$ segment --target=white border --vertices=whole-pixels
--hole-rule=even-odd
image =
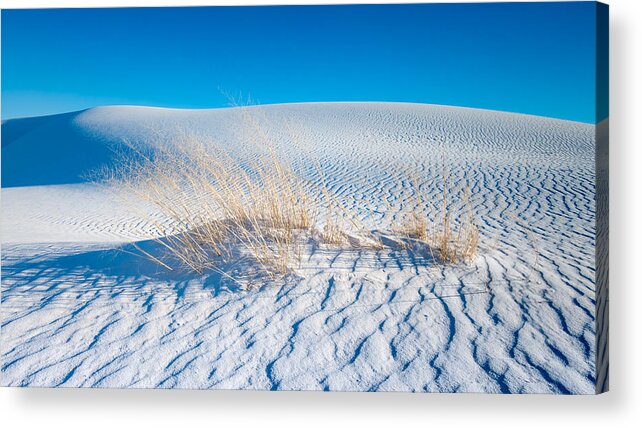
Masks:
[[[552,427],[637,426],[642,418],[642,334],[642,274],[641,202],[642,170],[641,98],[642,53],[642,3],[638,0],[611,0],[611,119],[611,164],[611,253],[610,393],[595,397],[458,395],[387,393],[341,393],[218,391],[160,391],[150,390],[0,389],[0,424],[5,427],[23,426],[58,427],[148,426],[159,427],[253,426],[257,428],[294,425],[302,428],[343,426],[430,427]],[[178,1],[165,0],[21,1],[0,0],[1,8],[181,5]],[[306,4],[347,2],[291,0],[209,1],[189,0],[184,5],[243,4]],[[382,3],[373,0],[362,3]]]

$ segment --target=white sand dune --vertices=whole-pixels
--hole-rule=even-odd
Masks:
[[[206,110],[180,110],[122,106],[102,107],[63,115],[6,121],[2,126],[2,306],[0,378],[2,385],[357,390],[462,392],[466,391],[594,393],[596,380],[595,257],[595,126],[527,115],[440,106],[393,103],[312,103]],[[388,172],[395,164],[416,167],[424,192],[439,199],[438,180],[446,163],[452,176],[468,182],[481,236],[478,258],[469,265],[445,266],[433,263],[428,254],[391,247],[380,251],[315,248],[305,255],[301,268],[283,284],[243,292],[221,275],[170,272],[140,256],[131,243],[152,247],[152,227],[111,193],[84,178],[87,172],[113,163],[125,140],[149,148],[176,143],[186,132],[235,157],[252,157],[254,148],[245,142],[241,116],[249,112],[260,118],[278,152],[301,164],[309,177],[316,180],[320,164],[332,192],[355,207],[363,221],[390,226],[412,196],[408,182],[394,180]]]

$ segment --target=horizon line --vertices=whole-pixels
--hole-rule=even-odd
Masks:
[[[19,116],[4,118],[0,119],[2,123],[12,120],[34,119],[35,118],[55,116],[82,112],[98,108],[107,107],[139,107],[155,109],[178,110],[200,110],[198,111],[232,108],[285,105],[298,104],[373,104],[414,104],[435,106],[450,107],[475,110],[480,110],[511,114],[526,116],[531,116],[556,120],[586,124],[595,126],[604,121],[609,119],[609,115],[599,120],[592,121],[576,120],[553,116],[541,115],[516,111],[495,109],[452,104],[443,104],[403,101],[369,101],[298,101],[290,102],[258,103],[242,105],[230,105],[207,107],[179,107],[139,104],[100,104],[84,108],[45,114],[30,116]]]

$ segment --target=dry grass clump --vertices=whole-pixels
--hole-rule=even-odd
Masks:
[[[458,263],[472,260],[476,255],[479,238],[479,231],[477,227],[473,210],[470,201],[470,188],[466,185],[463,190],[453,191],[450,185],[450,177],[448,172],[444,172],[443,180],[444,182],[442,199],[437,222],[433,228],[432,234],[429,238],[431,243],[437,250],[441,260],[447,263]],[[454,214],[459,214],[458,222],[454,222],[452,218]],[[453,195],[457,195],[457,201],[453,201]]]
[[[463,261],[470,261],[476,257],[479,237],[479,232],[476,226],[467,216],[458,228],[453,227],[449,214],[446,214],[443,220],[436,229],[432,239],[433,244],[437,250],[441,260],[448,263],[457,263]]]
[[[323,243],[331,245],[344,245],[348,243],[348,236],[344,228],[342,228],[338,222],[330,217],[325,223],[321,231],[320,236]]]
[[[175,145],[181,149],[166,150],[151,156],[142,156],[142,161],[134,165],[130,164],[117,173],[120,187],[125,187],[139,200],[145,201],[161,213],[160,219],[146,218],[154,227],[154,235],[164,237],[157,241],[186,266],[199,273],[219,265],[235,256],[247,256],[258,262],[265,272],[274,275],[283,274],[297,264],[306,235],[316,224],[316,209],[304,181],[297,176],[291,168],[270,150],[251,163],[242,163],[220,153],[214,153],[192,138]]]
[[[412,241],[425,243],[433,254],[438,256],[439,260],[445,263],[451,264],[470,261],[476,257],[479,238],[479,231],[477,227],[473,210],[469,200],[470,190],[466,184],[462,189],[455,188],[451,182],[449,172],[444,167],[442,193],[441,200],[435,209],[434,204],[430,204],[419,188],[416,175],[409,179],[414,197],[407,208],[400,213],[400,219],[395,228],[395,233]],[[430,216],[432,212],[436,213],[435,217]]]
[[[234,280],[226,271],[227,266],[248,261],[273,278],[286,274],[299,266],[304,247],[312,240],[331,246],[351,245],[363,249],[380,250],[386,247],[374,231],[378,227],[365,227],[356,211],[359,202],[356,197],[351,209],[345,206],[348,195],[338,200],[329,190],[320,165],[317,169],[318,181],[311,183],[271,147],[270,139],[256,119],[248,115],[245,119],[256,155],[242,160],[214,149],[198,138],[185,135],[171,145],[155,149],[154,153],[142,153],[130,144],[135,160],[129,152],[117,171],[109,171],[108,181],[117,181],[115,188],[124,189],[138,201],[143,201],[154,209],[142,213],[156,241],[183,265],[200,274],[211,268]],[[421,193],[416,176],[412,178],[414,199],[403,213],[393,234],[412,240],[423,242],[445,263],[457,263],[470,260],[476,256],[479,234],[469,200],[470,190],[457,191],[451,187],[448,173],[444,170],[441,203],[436,210],[426,210],[429,199]],[[146,253],[151,258],[171,270],[171,263]]]
[[[405,237],[415,240],[426,241],[428,237],[428,232],[429,224],[428,217],[422,208],[426,205],[425,200],[418,185],[418,178],[414,174],[409,181],[411,184],[411,189],[414,199],[410,202],[410,206],[400,213],[401,218],[396,228],[397,233]]]
[[[394,231],[401,236],[412,239],[413,240],[426,241],[428,237],[428,217],[423,213],[415,211],[407,213],[402,213],[401,218]]]

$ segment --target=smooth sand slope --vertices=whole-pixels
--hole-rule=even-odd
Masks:
[[[206,110],[177,110],[121,106],[96,108],[62,115],[6,121],[2,126],[2,280],[0,381],[1,385],[430,391],[540,392],[593,393],[595,389],[595,126],[518,114],[440,106],[388,103],[318,103]],[[186,134],[207,142],[208,146],[240,159],[252,159],[256,151],[241,119],[248,112],[257,117],[275,148],[314,181],[322,173],[331,192],[376,229],[393,228],[400,211],[413,200],[412,185],[390,173],[397,168],[413,168],[425,194],[441,199],[437,184],[446,166],[454,182],[467,183],[481,236],[477,258],[471,264],[448,266],[434,262],[427,251],[408,251],[391,245],[381,250],[315,247],[305,254],[300,269],[279,283],[244,292],[221,274],[168,271],[140,255],[133,242],[155,252],[153,228],[141,211],[123,203],[119,195],[87,180],[87,172],[115,163],[125,141],[150,150],[174,144]]]

